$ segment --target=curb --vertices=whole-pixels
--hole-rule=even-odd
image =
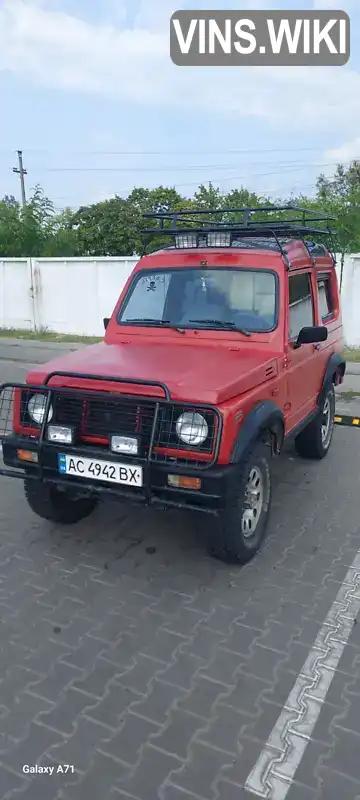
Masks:
[[[352,426],[350,427],[357,426],[360,430],[360,418],[346,415],[336,415],[334,418],[334,423],[338,425],[347,426]]]

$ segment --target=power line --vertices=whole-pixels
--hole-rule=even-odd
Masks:
[[[282,147],[276,148],[260,148],[217,150],[187,150],[181,151],[177,150],[173,151],[129,151],[125,150],[119,151],[95,150],[62,150],[58,148],[53,150],[50,148],[26,148],[26,153],[41,153],[41,154],[54,152],[78,155],[104,155],[108,156],[119,155],[137,155],[135,156],[143,155],[147,156],[160,155],[222,155],[247,154],[252,153],[257,154],[261,153],[292,152],[319,152],[324,151],[324,146],[320,147],[310,147],[298,148],[300,147],[286,148]],[[8,154],[9,150],[0,149],[0,154]],[[332,148],[327,148],[328,152]]]
[[[293,185],[292,187],[284,192],[284,188],[282,187],[271,188],[271,189],[263,187],[256,190],[257,195],[264,193],[269,196],[275,194],[282,195],[286,194],[287,196],[296,191],[303,195],[305,189],[310,190],[318,188],[316,183],[308,183],[304,184],[302,183]],[[74,205],[55,206],[56,211],[63,211],[69,208],[73,211],[75,211],[82,206],[95,204],[101,201],[93,201],[95,202],[90,204],[85,202]],[[131,189],[121,190],[117,194],[127,195],[135,188],[134,185]],[[328,185],[335,185],[336,181],[332,181],[328,180]],[[221,194],[226,194],[228,193],[222,190]],[[114,196],[109,194],[109,198]],[[58,197],[57,199],[66,199]]]
[[[309,190],[317,188],[317,183],[309,183],[307,184],[299,184],[293,185],[290,189],[285,192],[283,187],[278,187],[269,189],[264,187],[256,190],[257,195],[265,194],[268,196],[275,194],[282,195],[286,194],[287,196],[297,190],[299,194],[303,193],[305,189]],[[102,200],[96,201],[96,200],[91,203],[87,203],[86,201],[79,203],[76,205],[69,204],[63,205],[54,205],[55,210],[60,212],[69,209],[72,211],[76,211],[82,206],[95,205],[99,202],[103,202]],[[125,190],[121,190],[120,195],[128,195],[136,187],[132,187],[132,189]],[[221,191],[220,194],[227,195],[227,191]],[[109,194],[109,199],[114,199],[114,195]]]
[[[322,152],[325,148],[300,148],[296,147],[292,148],[282,148],[271,148],[245,149],[213,150],[207,151],[203,150],[175,151],[80,151],[84,154],[93,155],[137,155],[135,156],[143,155],[199,155],[228,155],[243,154],[247,155],[252,153],[257,154],[261,153],[292,152]]]
[[[288,174],[295,171],[301,171],[306,166],[320,166],[315,164],[311,165],[304,165],[304,164],[295,168],[291,168],[262,173],[251,173],[251,177],[268,177],[276,175],[281,177],[284,172]],[[249,180],[250,175],[235,175],[227,176],[221,175],[223,176],[209,178],[204,182],[207,184],[221,183],[223,181],[236,181]],[[171,183],[172,188],[178,188],[192,186],[199,186],[199,180],[195,181],[188,181],[181,183]],[[117,191],[125,194],[133,190],[131,189],[123,189]],[[333,166],[338,164],[338,162],[332,164],[331,163],[325,164],[321,164],[322,167],[329,166]],[[343,162],[343,164],[349,163],[353,162]]]
[[[324,152],[325,147],[314,147],[298,148],[300,147],[286,148],[282,147],[278,148],[260,148],[220,150],[170,151],[80,151],[68,151],[69,153],[74,152],[72,154],[113,156],[122,155],[127,156],[132,155],[139,156],[143,155],[146,156],[187,155],[232,155],[241,154],[245,155],[266,153],[319,152]],[[326,150],[328,152],[335,148],[328,147]],[[352,160],[356,160],[355,156]]]
[[[171,166],[148,168],[111,167],[107,168],[91,167],[57,167],[41,168],[40,171],[51,172],[110,172],[165,171],[177,171],[184,172],[188,170],[213,169],[235,170],[237,165],[216,165],[203,164],[179,167]],[[290,173],[300,171],[306,168],[315,167],[323,168],[337,166],[341,163],[345,165],[351,165],[357,159],[353,159],[341,162],[323,162],[289,161],[279,162],[275,161],[261,162],[259,163],[276,166],[276,171],[260,172],[251,171],[251,178],[275,176],[281,177]],[[218,184],[226,181],[248,181],[250,176],[248,172],[246,175],[224,175],[214,178],[206,179],[205,184]],[[23,167],[22,156],[22,151],[18,151],[19,168],[13,168],[14,172],[20,175],[23,204],[26,205],[25,186],[24,176],[28,173]],[[181,183],[171,183],[173,188],[177,188],[194,186],[199,187],[202,182],[200,178],[195,181],[188,181]],[[133,185],[131,189],[117,189],[116,194],[126,196],[134,189]],[[274,150],[264,150],[259,152],[277,152]],[[302,148],[302,151],[311,150],[316,148]],[[271,192],[284,191],[272,189]],[[63,196],[56,199],[65,200]],[[252,164],[247,162],[248,167]],[[315,187],[316,183],[310,185]]]
[[[237,165],[225,164],[218,165],[210,164],[201,164],[199,165],[190,165],[186,166],[170,165],[151,167],[89,167],[41,167],[38,172],[109,172],[113,173],[118,172],[135,172],[139,171],[144,172],[164,172],[173,171],[182,172],[206,169],[217,169],[232,170],[236,169]],[[276,166],[278,169],[295,170],[312,167],[317,167],[321,168],[335,166],[339,164],[350,165],[357,160],[356,158],[352,160],[328,162],[303,162],[299,161],[277,162],[273,161],[261,163]],[[256,173],[252,172],[252,175],[269,175],[275,173]],[[237,176],[240,177],[248,177],[246,176]],[[247,165],[251,166],[251,162]]]

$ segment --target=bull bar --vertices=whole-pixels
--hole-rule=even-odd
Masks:
[[[42,384],[6,383],[0,386],[0,441],[3,447],[3,456],[7,466],[0,466],[0,475],[19,478],[32,478],[47,483],[55,483],[89,492],[131,500],[134,504],[184,508],[217,515],[224,502],[228,480],[233,471],[232,467],[216,466],[220,445],[222,429],[222,415],[216,407],[205,403],[194,404],[172,400],[169,388],[162,382],[71,372],[51,372]],[[49,412],[55,394],[74,398],[95,399],[103,401],[127,401],[135,403],[151,403],[154,410],[147,455],[133,457],[94,446],[83,445],[80,441],[73,446],[67,445],[66,450],[71,456],[103,459],[106,451],[114,462],[128,463],[130,467],[140,463],[144,472],[144,482],[141,489],[129,489],[117,485],[113,487],[108,484],[85,481],[78,477],[69,479],[48,466],[54,462],[54,453],[64,449],[64,445],[47,441],[46,436]],[[156,436],[161,424],[160,414],[165,407],[172,412],[197,411],[214,414],[214,425],[211,456],[202,462],[192,458],[160,459],[155,455]],[[39,432],[35,438],[16,433],[13,428],[13,410],[15,390],[41,393],[47,397],[43,422],[37,426]],[[72,380],[141,387],[162,390],[163,397],[149,393],[126,394],[118,391],[93,390],[48,384],[55,377]],[[201,478],[201,490],[179,489],[166,485],[167,472]],[[40,454],[39,462],[30,466],[16,462],[17,449],[26,448]],[[7,392],[11,392],[12,400],[9,404],[4,436],[2,431],[4,424],[4,398]],[[181,444],[179,452],[187,451],[193,454],[194,448]]]

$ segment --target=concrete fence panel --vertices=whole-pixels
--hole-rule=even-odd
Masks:
[[[5,328],[15,328],[25,330],[34,330],[34,291],[32,271],[32,263],[31,259],[0,259],[0,327]]]
[[[345,257],[343,273],[343,280],[341,296],[341,304],[344,327],[344,332],[346,343],[350,346],[360,347],[360,254]]]
[[[36,299],[35,324],[37,329],[45,328],[63,334],[87,336],[103,336],[103,317],[111,315],[121,291],[137,259],[116,258],[98,259],[73,259],[37,259],[33,267]]]

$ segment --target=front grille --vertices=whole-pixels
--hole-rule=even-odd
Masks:
[[[87,397],[71,396],[67,394],[56,393],[53,397],[53,417],[52,422],[56,424],[75,427],[80,439],[88,438],[102,440],[109,444],[111,434],[126,435],[136,435],[140,437],[141,447],[141,456],[146,457],[150,445],[156,405],[153,401],[145,401],[141,398],[139,402],[127,398]]]
[[[27,435],[39,434],[41,427],[32,420],[27,411],[28,400],[39,391],[41,395],[51,392],[51,405],[52,411],[51,424],[67,426],[75,428],[77,441],[84,446],[92,444],[109,447],[111,435],[138,436],[140,443],[139,456],[144,459],[150,457],[152,461],[204,467],[209,466],[216,460],[217,442],[220,435],[220,418],[215,410],[187,404],[172,403],[166,400],[157,400],[149,398],[89,392],[82,394],[70,389],[44,389],[24,387],[14,388],[9,386],[0,393],[0,429],[0,435],[10,434],[12,430]],[[200,413],[205,418],[207,425],[207,436],[205,441],[198,445],[181,442],[176,431],[176,422],[183,413],[191,414]],[[157,423],[154,430],[155,416],[158,407]],[[13,404],[14,396],[19,399]]]

